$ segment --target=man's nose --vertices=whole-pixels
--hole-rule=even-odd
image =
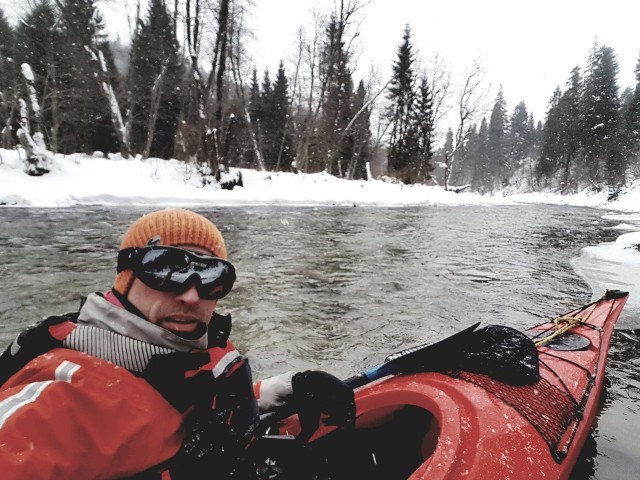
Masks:
[[[187,303],[194,303],[199,301],[200,299],[198,291],[195,282],[191,281],[187,289],[179,294],[177,298],[181,301]]]

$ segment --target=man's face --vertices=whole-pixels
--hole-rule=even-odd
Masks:
[[[208,325],[212,315],[217,305],[218,300],[205,300],[200,298],[196,286],[192,283],[186,291],[178,292],[163,292],[149,287],[137,278],[135,278],[127,296],[128,300],[152,323],[164,328],[184,338],[191,338],[198,337],[204,333],[204,327]],[[187,245],[178,247],[199,253],[211,255],[211,252],[201,248]]]

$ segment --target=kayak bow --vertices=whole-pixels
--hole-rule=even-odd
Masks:
[[[539,359],[539,378],[535,383],[519,385],[504,383],[483,373],[460,370],[441,372],[428,371],[387,377],[356,389],[357,418],[355,432],[336,431],[333,427],[321,426],[313,437],[304,457],[305,471],[315,470],[308,478],[353,479],[488,479],[568,479],[594,422],[601,393],[610,341],[615,324],[627,299],[627,292],[608,291],[601,299],[525,332],[536,342]],[[299,431],[296,415],[280,423],[280,431],[296,435]]]

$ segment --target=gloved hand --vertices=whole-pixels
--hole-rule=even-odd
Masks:
[[[297,438],[306,442],[319,427],[320,415],[325,414],[328,418],[324,419],[325,425],[333,425],[343,428],[353,428],[355,424],[355,414],[356,410],[353,389],[336,377],[326,372],[320,371],[305,371],[294,374],[292,378],[292,401],[297,409],[302,431]]]
[[[259,420],[258,408],[253,391],[251,371],[247,358],[236,353],[235,361],[230,362],[225,371],[215,380],[211,372],[201,372],[183,383],[190,392],[182,392],[188,396],[204,397],[207,402],[197,402],[193,409],[189,411],[183,425],[185,436],[180,450],[169,463],[168,467],[172,479],[184,480],[209,479],[245,479],[254,478],[252,471],[253,464],[247,460],[245,453]],[[207,379],[209,387],[200,383],[200,378]]]
[[[191,405],[202,405],[210,409],[213,395],[213,388],[214,380],[210,372],[201,372],[189,378],[185,377],[186,372],[196,370],[211,360],[207,352],[197,352],[193,353],[181,352],[171,352],[173,353],[153,355],[147,366],[140,376],[152,386],[170,403],[183,414]]]
[[[168,467],[172,480],[191,480],[216,478],[217,479],[236,478],[240,479],[251,478],[241,469],[248,468],[248,462],[242,460],[245,443],[242,435],[234,430],[226,421],[226,412],[221,412],[202,407],[193,410],[188,416],[184,424],[185,432],[185,438],[180,450],[169,463]]]

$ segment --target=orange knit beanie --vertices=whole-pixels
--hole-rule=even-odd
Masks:
[[[159,237],[158,245],[165,245],[169,246],[186,245],[201,247],[209,251],[215,256],[227,260],[227,254],[225,244],[222,236],[215,224],[197,213],[184,209],[169,209],[146,214],[132,224],[125,234],[120,246],[120,250],[132,247],[142,247],[148,245],[150,240]],[[127,296],[135,275],[131,269],[127,269],[120,272],[116,277],[114,284],[115,291]]]

